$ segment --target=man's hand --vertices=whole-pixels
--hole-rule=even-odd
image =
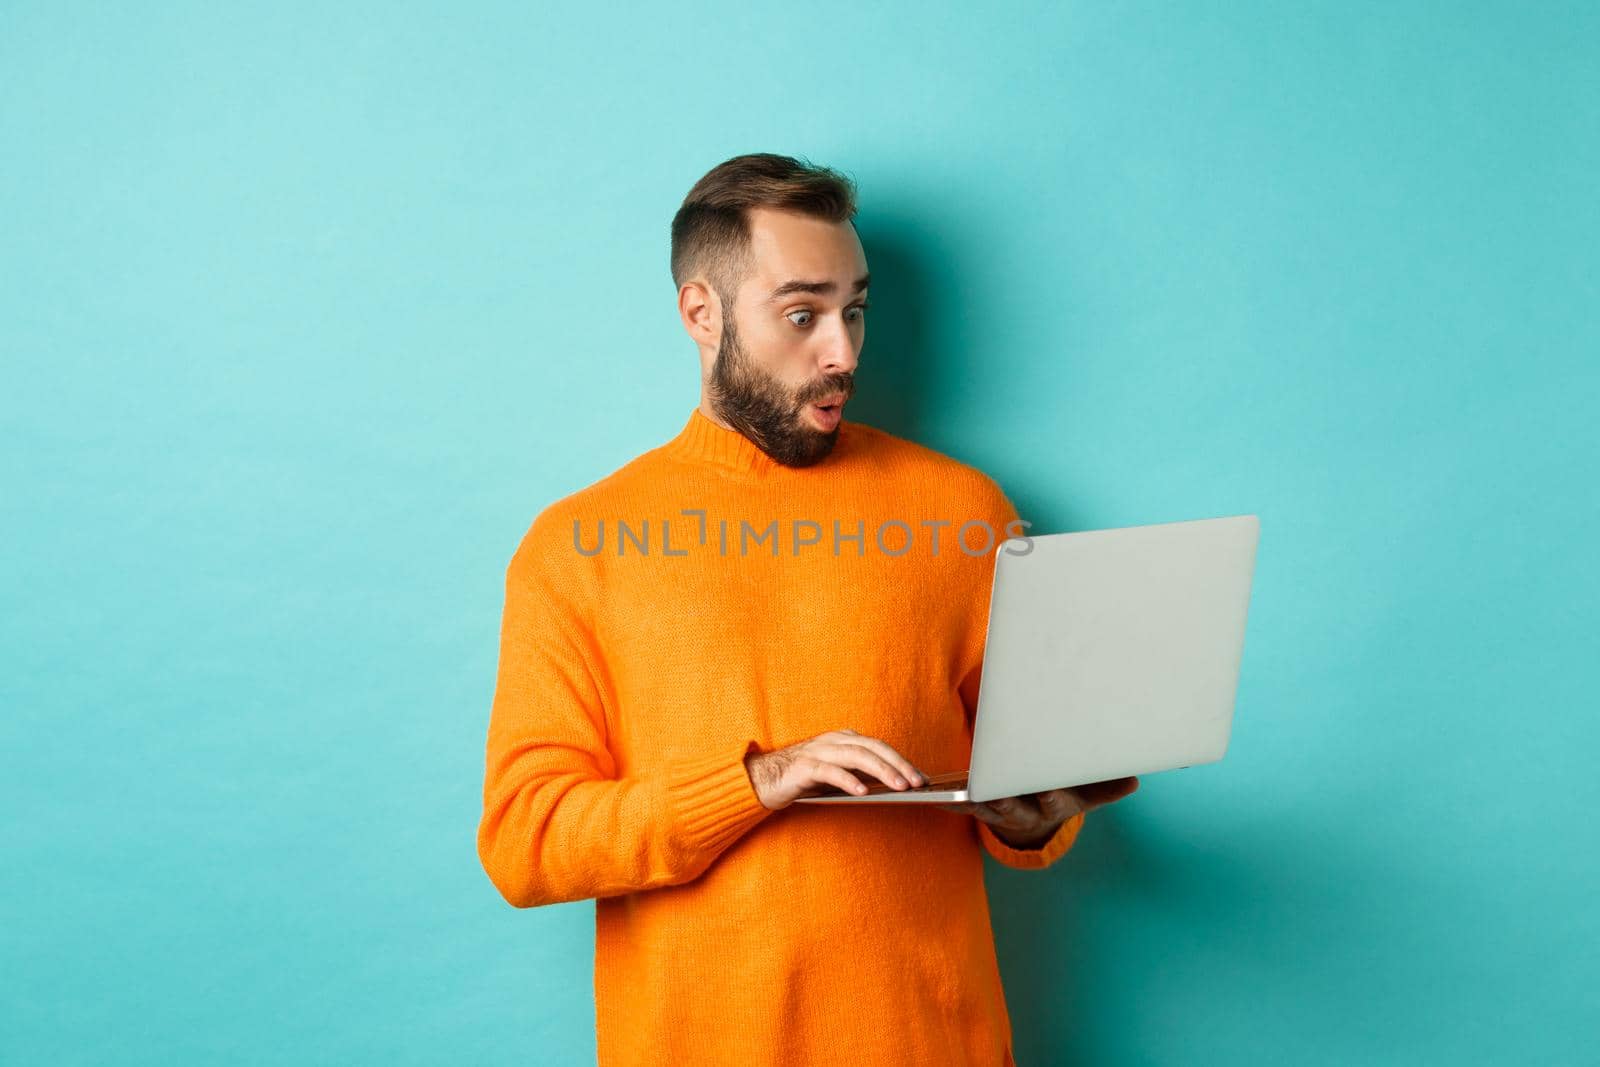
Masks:
[[[925,784],[926,779],[912,764],[884,741],[841,728],[772,752],[749,755],[745,760],[746,768],[756,793],[765,807],[776,811],[786,807],[801,795],[820,786],[833,786],[858,796],[868,789],[850,769],[865,771],[897,790]]]
[[[1117,779],[984,802],[967,802],[936,805],[945,810],[968,813],[990,824],[997,837],[1014,848],[1029,849],[1042,847],[1067,820],[1078,814],[1117,801],[1138,789],[1138,777],[1131,776]]]

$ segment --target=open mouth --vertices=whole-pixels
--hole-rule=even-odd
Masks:
[[[813,406],[826,413],[833,414],[838,414],[842,409],[845,399],[844,394],[836,393],[813,402]]]
[[[844,402],[843,395],[836,395],[808,405],[812,411],[814,420],[827,430],[831,430],[839,423]]]
[[[811,419],[815,424],[828,432],[832,432],[842,417],[840,413],[845,407],[845,402],[836,398],[830,398],[828,403],[810,403]]]

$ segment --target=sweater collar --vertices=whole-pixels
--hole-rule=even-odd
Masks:
[[[680,433],[666,444],[666,451],[670,454],[693,463],[704,463],[759,477],[764,477],[783,467],[739,431],[722,427],[704,414],[699,407],[695,406]]]

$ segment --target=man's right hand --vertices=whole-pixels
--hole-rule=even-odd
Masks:
[[[746,756],[745,763],[753,786],[763,806],[775,810],[785,808],[803,794],[821,786],[833,786],[857,795],[867,792],[867,786],[850,770],[863,770],[896,790],[925,784],[926,779],[918,769],[884,741],[841,728],[778,750]]]

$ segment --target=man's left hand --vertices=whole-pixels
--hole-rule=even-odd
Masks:
[[[1122,778],[983,802],[942,803],[936,806],[946,810],[970,814],[990,824],[995,834],[1012,847],[1023,849],[1037,848],[1045,844],[1066,821],[1076,815],[1119,800],[1136,791],[1139,783],[1136,776]]]

